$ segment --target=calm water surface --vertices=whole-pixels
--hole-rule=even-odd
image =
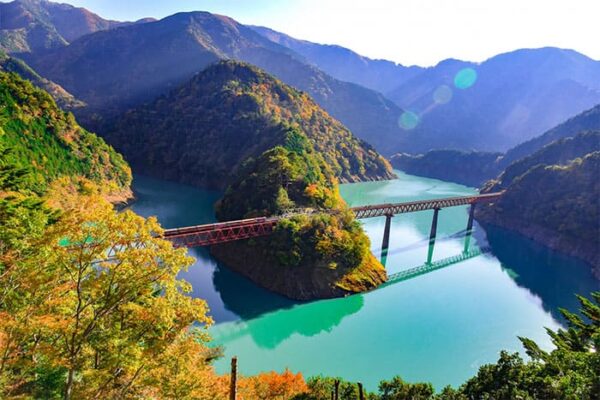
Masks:
[[[366,294],[339,299],[298,303],[260,289],[249,281],[218,264],[205,249],[190,249],[197,262],[182,276],[194,285],[194,295],[208,300],[215,324],[211,331],[215,344],[225,346],[225,357],[215,365],[220,372],[227,372],[230,356],[238,355],[240,372],[247,374],[289,368],[309,376],[324,374],[362,382],[370,389],[375,389],[379,381],[399,374],[407,381],[430,381],[438,389],[448,384],[457,386],[475,373],[480,365],[497,360],[500,349],[521,350],[517,336],[528,336],[547,348],[551,346],[543,327],[558,328],[561,322],[557,307],[578,308],[573,293],[587,294],[600,288],[585,265],[576,260],[560,255],[508,231],[475,225],[473,236],[467,244],[469,250],[484,249],[483,254],[412,279],[396,283]],[[133,183],[139,199],[131,208],[143,216],[157,215],[164,227],[184,226],[214,221],[213,205],[220,193],[138,176]],[[437,180],[407,175],[397,171],[398,180],[343,185],[340,192],[351,206],[475,194],[475,189]],[[432,210],[398,216],[393,219],[390,246],[386,260],[388,274],[424,264],[427,259]],[[433,252],[433,262],[461,255],[465,249],[467,216],[466,206],[440,210],[437,239]],[[379,258],[385,218],[376,218],[362,221],[372,243],[372,251]]]

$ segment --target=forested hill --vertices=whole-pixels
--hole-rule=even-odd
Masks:
[[[510,165],[497,180],[490,181],[482,192],[505,190],[504,195],[493,204],[479,207],[476,215],[480,221],[502,226],[519,232],[553,248],[585,260],[592,265],[596,273],[600,278],[600,257],[598,251],[600,232],[600,182],[597,177],[600,169],[600,130],[579,133],[573,137],[563,138],[545,146],[537,152]]]
[[[49,94],[14,74],[0,72],[0,150],[2,154],[2,161],[10,161],[12,165],[31,171],[21,183],[19,189],[31,190],[40,194],[45,192],[53,180],[65,176],[71,178],[81,177],[86,178],[98,184],[104,193],[114,196],[123,196],[127,197],[131,180],[130,168],[120,155],[100,138],[80,127],[72,115],[59,109]]]
[[[299,92],[257,68],[236,61],[223,61],[210,66],[177,89],[149,104],[126,113],[108,131],[107,137],[139,172],[206,187],[225,188],[240,165],[250,157],[256,157],[266,150],[283,143],[287,129],[297,127],[307,136],[319,156],[323,158],[341,182],[386,179],[393,177],[389,163],[367,144],[354,137],[350,131],[320,108],[306,93]]]

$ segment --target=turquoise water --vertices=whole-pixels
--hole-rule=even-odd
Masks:
[[[407,381],[431,381],[438,389],[448,384],[458,385],[474,374],[480,365],[496,360],[501,349],[521,350],[517,336],[528,336],[545,347],[551,346],[543,327],[558,328],[561,321],[556,311],[558,306],[577,309],[573,293],[587,294],[600,286],[583,263],[551,251],[511,232],[475,224],[473,236],[468,243],[468,250],[491,249],[486,253],[409,280],[399,282],[365,294],[300,304],[263,290],[217,263],[205,249],[192,249],[191,254],[198,260],[183,277],[194,285],[194,295],[207,299],[216,323],[211,329],[215,344],[224,346],[226,356],[215,365],[219,371],[226,373],[231,355],[238,355],[240,372],[247,374],[289,368],[309,376],[320,374],[339,376],[352,381],[361,381],[370,389],[375,389],[379,381],[399,374]],[[134,184],[139,200],[132,206],[135,211],[145,216],[156,215],[166,228],[214,221],[213,204],[220,194],[159,180],[136,177]],[[465,186],[398,173],[398,180],[342,185],[342,195],[351,206],[465,195],[476,192]],[[390,246],[386,260],[388,274],[424,264],[427,258],[432,211],[397,216],[393,219]],[[433,262],[462,254],[465,249],[467,214],[466,206],[440,210],[437,240],[433,249]],[[385,218],[363,220],[364,226],[372,242],[372,252],[379,257]]]

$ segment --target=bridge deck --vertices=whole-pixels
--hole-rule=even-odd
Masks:
[[[428,210],[438,209],[457,206],[473,204],[480,202],[491,201],[500,197],[504,192],[496,192],[487,194],[457,197],[445,198],[399,203],[393,203],[370,205],[351,208],[355,214],[356,218],[360,219],[377,217]]]
[[[282,216],[256,218],[170,229],[164,231],[163,238],[173,241],[176,247],[188,247],[205,246],[232,241],[264,236],[271,234],[278,221],[282,218],[286,218],[298,214],[305,214],[310,213],[305,210],[297,213],[288,213]],[[497,193],[417,201],[412,202],[371,205],[351,208],[357,219],[378,217],[434,209],[458,206],[493,200],[501,196],[502,192]],[[311,209],[310,214],[317,211]]]

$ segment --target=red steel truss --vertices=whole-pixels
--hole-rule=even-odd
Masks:
[[[179,228],[164,230],[163,238],[170,240],[174,243],[175,247],[191,247],[206,246],[238,240],[270,235],[279,220],[293,215],[289,213],[283,216],[267,218],[263,217]],[[403,203],[373,205],[351,208],[357,219],[387,216],[397,214],[464,205],[493,200],[501,196],[503,192],[479,195],[428,200]]]
[[[272,233],[273,229],[277,223],[278,218],[256,218],[252,219],[233,221],[165,230],[163,237],[173,242],[175,247],[190,247],[207,246],[215,244],[269,235]]]

